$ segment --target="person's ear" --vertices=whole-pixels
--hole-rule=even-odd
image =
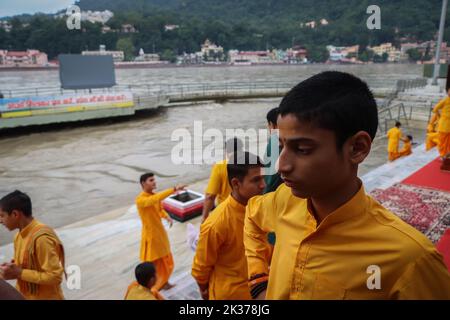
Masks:
[[[349,139],[346,144],[348,149],[349,159],[351,163],[356,165],[363,162],[370,152],[372,141],[371,137],[367,132],[363,131],[359,131]]]
[[[240,182],[238,178],[234,177],[235,178],[232,178],[230,182],[232,189],[234,188],[238,189],[240,185]]]
[[[12,210],[10,216],[11,216],[16,219],[19,218],[20,214],[20,211],[18,210],[14,210],[16,209]]]

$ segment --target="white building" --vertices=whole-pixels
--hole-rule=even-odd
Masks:
[[[102,27],[102,33],[105,34],[103,33],[113,32],[113,31],[110,27],[105,25],[105,26]]]
[[[4,20],[0,21],[0,28],[4,29],[6,32],[10,32],[12,28],[12,27],[8,21],[2,21]]]
[[[205,43],[202,45],[201,49],[201,53],[204,58],[205,61],[218,61],[223,59],[224,55],[224,51],[222,47],[218,46],[207,39],[206,39]]]
[[[165,31],[171,31],[179,28],[179,25],[165,25]]]
[[[135,27],[133,25],[129,24],[123,24],[121,27],[121,32],[124,33],[136,33],[137,31]]]
[[[104,24],[114,16],[114,13],[108,10],[100,11],[93,11],[87,10],[89,11],[82,11],[81,14],[81,21],[88,21],[94,23],[100,23]]]
[[[105,49],[105,45],[100,45],[100,47],[98,51],[82,51],[82,55],[112,55],[113,57],[114,62],[119,62],[124,61],[125,56],[123,51],[108,51]]]
[[[316,27],[316,23],[315,21],[311,21],[306,23],[305,22],[305,26],[313,29]]]
[[[325,48],[328,50],[329,54],[329,61],[334,62],[347,62],[356,61],[358,54],[359,49],[359,45],[352,46],[346,47],[338,47],[331,45],[329,45]]]
[[[139,56],[135,58],[135,61],[140,62],[159,62],[160,60],[160,56],[157,54],[146,54],[142,48],[141,48],[139,52]]]
[[[203,62],[203,57],[201,52],[198,52],[194,53],[184,53],[181,55],[177,56],[177,61],[175,62],[179,65],[184,64],[202,64]]]

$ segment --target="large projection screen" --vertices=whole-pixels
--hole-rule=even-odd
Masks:
[[[116,85],[113,58],[111,55],[97,56],[87,56],[71,54],[61,54],[59,57],[59,68],[61,87],[64,89],[80,89],[103,88],[107,88]]]

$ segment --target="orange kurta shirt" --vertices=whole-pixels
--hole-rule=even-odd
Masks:
[[[396,153],[398,152],[399,142],[402,135],[401,131],[399,128],[395,127],[393,128],[392,128],[387,132],[388,144],[388,152],[392,153]]]
[[[142,222],[142,234],[140,256],[140,261],[153,261],[168,255],[170,252],[170,245],[167,233],[162,223],[161,218],[167,217],[167,212],[162,208],[161,201],[172,194],[175,190],[173,188],[154,194],[150,194],[142,191],[136,199],[136,206]]]
[[[450,133],[450,97],[447,96],[447,97],[443,99],[433,108],[433,112],[437,115],[438,115],[438,122],[437,131],[443,133]]]
[[[251,299],[247,278],[247,263],[243,240],[243,234],[245,210],[245,206],[239,203],[230,195],[225,201],[220,204],[201,226],[200,234],[192,268],[192,276],[200,283],[204,284],[209,283],[209,300],[247,300]]]
[[[49,234],[45,233],[37,237],[36,229],[46,226],[34,219],[31,223],[16,235],[14,241],[14,257],[15,263],[23,269],[19,279],[26,283],[31,283],[25,287],[30,287],[30,292],[21,290],[19,283],[15,287],[23,294],[26,299],[35,300],[59,300],[64,299],[63,293],[61,287],[64,271],[63,260],[64,262],[64,255],[61,242],[50,228]],[[32,254],[35,265],[31,268],[23,265],[26,255],[30,254],[29,249],[34,250]],[[35,244],[28,245],[30,240]]]
[[[363,185],[351,199],[318,223],[312,213],[309,200],[295,197],[287,186],[283,184],[274,192],[252,198],[247,205],[244,232],[244,240],[248,262],[249,276],[262,273],[269,273],[266,299],[450,299],[450,277],[441,255],[430,241],[421,233],[390,212],[365,193]],[[273,258],[269,267],[264,251],[267,235],[271,231],[275,231],[277,236]],[[373,283],[374,276],[379,278],[379,287],[370,287]]]

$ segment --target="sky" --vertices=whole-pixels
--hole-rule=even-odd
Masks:
[[[48,13],[54,13],[58,11],[66,8],[75,2],[74,0],[0,0],[0,17],[10,16],[15,15],[27,13],[27,14],[31,14],[39,12]]]

